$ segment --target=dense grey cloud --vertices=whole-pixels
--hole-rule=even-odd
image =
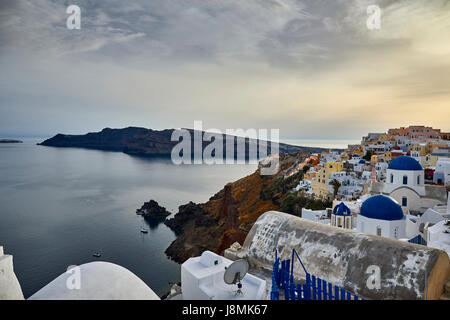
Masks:
[[[92,53],[82,58],[115,58],[120,59],[125,56],[152,60],[157,59],[161,62],[218,61],[228,58],[253,59],[266,59],[276,65],[289,64],[306,66],[318,58],[324,61],[332,59],[335,53],[350,45],[353,46],[364,41],[364,37],[357,36],[356,29],[361,28],[365,31],[365,6],[361,6],[355,21],[349,21],[351,1],[249,0],[245,1],[229,0],[190,0],[148,1],[144,0],[129,2],[112,0],[106,1],[76,1],[74,2],[82,8],[82,31],[68,32],[65,23],[65,8],[74,1],[43,1],[20,0],[13,2],[2,11],[2,41],[3,46],[17,45],[22,48],[57,56],[76,55],[83,53]]]
[[[442,108],[449,100],[448,77],[450,69],[450,24],[450,6],[448,1],[318,0],[161,0],[109,1],[5,0],[0,3],[0,65],[2,72],[0,83],[1,135],[51,135],[57,132],[80,133],[107,127],[144,126],[153,128],[192,127],[194,120],[203,120],[208,128],[280,128],[282,137],[291,138],[357,138],[367,131],[386,130],[389,126],[406,125],[413,121],[426,121],[428,125],[442,126],[450,113]],[[377,4],[383,9],[382,30],[372,31],[366,28],[367,8],[371,4]],[[71,3],[81,6],[81,30],[67,30],[66,25],[66,9]],[[423,118],[424,105],[430,106],[436,117]],[[392,114],[384,117],[374,110],[391,110]],[[409,119],[403,116],[404,109],[408,111]]]

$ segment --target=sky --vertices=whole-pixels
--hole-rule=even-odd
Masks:
[[[384,132],[393,127],[413,125],[428,125],[450,132],[450,0],[309,0],[107,0],[103,1],[73,0],[1,0],[0,8],[0,137],[29,136],[50,137],[57,133],[77,134],[98,131],[105,127],[117,128],[137,126],[155,129],[176,128],[192,128],[195,120],[203,120],[203,129],[279,129],[281,139],[358,139],[369,132]],[[71,30],[66,27],[67,7],[73,3],[81,8],[81,30]],[[377,5],[381,10],[380,29],[368,29],[368,5]]]

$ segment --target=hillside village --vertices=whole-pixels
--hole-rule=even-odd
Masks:
[[[361,145],[351,145],[342,153],[330,151],[311,155],[303,161],[284,173],[285,178],[294,176],[300,173],[303,177],[292,191],[291,199],[307,196],[324,201],[332,202],[331,206],[318,210],[313,210],[302,207],[300,212],[292,205],[282,206],[280,211],[293,213],[306,219],[330,225],[362,232],[430,246],[444,250],[450,255],[450,213],[448,205],[448,193],[450,189],[450,134],[426,126],[410,126],[392,129],[385,133],[370,133],[362,138]]]
[[[315,154],[307,151],[270,156],[261,161],[254,173],[228,184],[205,203],[197,204],[193,202],[180,206],[177,215],[164,221],[178,236],[165,251],[168,256],[181,264],[181,283],[173,285],[171,291],[162,299],[175,300],[246,300],[345,300],[378,299],[409,300],[415,299],[450,300],[450,201],[450,134],[425,126],[411,126],[407,128],[391,129],[386,133],[371,133],[363,137],[360,145],[351,145],[342,152],[330,151]],[[86,290],[66,290],[67,272],[34,294],[30,299],[76,299],[119,298],[160,299],[151,289],[129,271],[115,264],[95,262],[80,266],[88,278]],[[223,283],[224,274],[235,260],[246,261],[248,273],[238,284],[244,287],[244,293],[237,295],[232,285]],[[12,256],[5,255],[8,284],[4,293],[5,298],[24,299],[12,267]],[[127,278],[118,290],[111,292],[109,283],[99,280],[99,274],[108,274],[110,278]],[[150,201],[136,212],[145,216],[151,211],[164,212],[162,220],[168,213],[154,201]],[[271,165],[271,160],[279,159],[279,171],[273,176],[261,175],[261,168]],[[369,285],[374,267],[380,269],[378,286]]]
[[[315,300],[401,299],[450,299],[450,205],[449,201],[450,181],[450,134],[425,126],[411,126],[407,128],[390,129],[387,133],[371,133],[363,137],[360,145],[350,145],[344,152],[298,153],[279,155],[280,169],[276,175],[268,178],[259,174],[259,170],[279,156],[273,155],[260,162],[258,170],[253,174],[228,185],[204,204],[198,206],[205,212],[196,214],[200,210],[181,210],[169,224],[191,217],[191,222],[184,224],[180,237],[172,243],[167,253],[182,263],[182,269],[195,279],[203,277],[206,284],[198,286],[182,279],[181,287],[173,291],[172,299],[213,298],[221,290],[217,284],[207,282],[221,272],[202,262],[210,255],[219,260],[225,258],[229,262],[244,259],[249,262],[251,274],[264,282],[265,290],[258,299]],[[375,267],[381,270],[379,287],[369,286],[370,272]],[[210,228],[201,228],[207,224],[199,217],[209,217],[226,232]],[[197,271],[190,270],[198,260],[202,276],[196,275]],[[192,294],[192,287],[201,289]],[[206,247],[204,240],[211,239]]]

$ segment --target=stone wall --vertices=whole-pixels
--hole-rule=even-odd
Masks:
[[[282,259],[291,259],[292,249],[296,249],[308,272],[327,281],[368,299],[439,299],[445,283],[450,275],[450,268],[449,259],[446,253],[440,250],[410,243],[334,227],[310,221],[277,211],[268,211],[259,217],[246,238],[240,256],[245,255],[253,266],[270,270],[275,258],[275,248]],[[380,273],[380,285],[379,289],[367,285],[373,266],[379,267]],[[296,260],[294,274],[298,280],[304,278],[305,273]]]

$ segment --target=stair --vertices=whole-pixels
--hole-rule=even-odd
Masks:
[[[450,279],[449,279],[444,286],[444,291],[442,295],[440,296],[440,300],[450,300]]]

